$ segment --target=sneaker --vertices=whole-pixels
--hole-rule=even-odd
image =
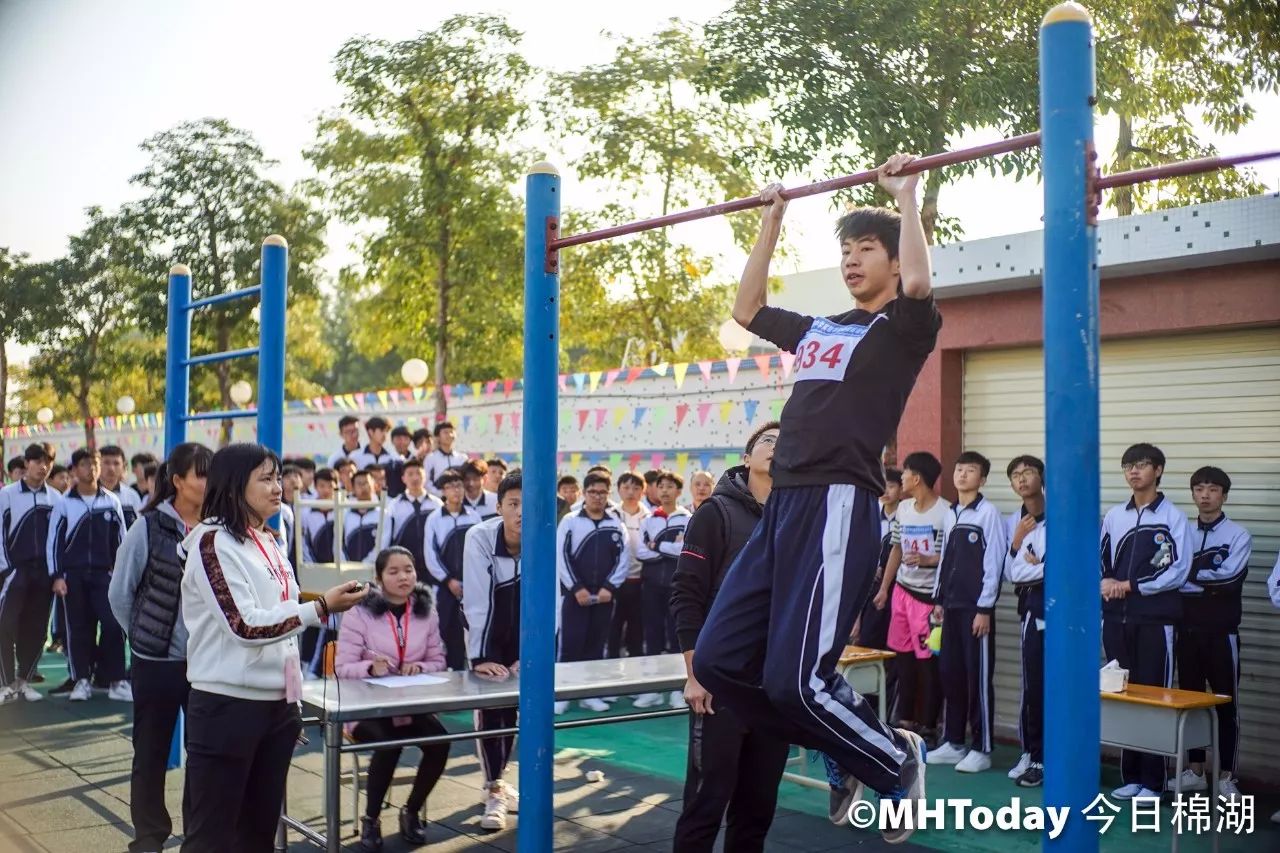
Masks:
[[[92,696],[92,685],[88,679],[79,679],[71,690],[68,697],[69,701],[88,701]]]
[[[927,763],[931,765],[957,765],[964,759],[969,752],[965,746],[946,743],[928,753]]]
[[[30,683],[35,684],[44,683],[46,680],[44,676],[40,673],[36,671],[29,680]]]
[[[1133,798],[1147,800],[1153,799],[1158,800],[1162,797],[1160,793],[1144,787],[1141,787],[1137,795]]]
[[[1031,758],[1030,754],[1024,752],[1015,766],[1008,771],[1008,778],[1016,780],[1027,770],[1031,763]]]
[[[360,849],[364,851],[380,851],[383,846],[383,840],[381,832],[379,819],[363,816],[360,819]]]
[[[16,698],[21,698],[29,702],[35,702],[42,701],[44,697],[36,690],[25,681],[20,680],[15,683],[11,689]]]
[[[1238,781],[1231,777],[1224,777],[1219,779],[1218,788],[1219,796],[1224,797],[1229,800],[1236,800],[1241,798],[1241,793],[1238,787]]]
[[[595,712],[604,712],[610,710],[610,706],[605,702],[598,698],[589,698],[578,702],[583,709]]]
[[[134,701],[130,682],[121,680],[113,683],[108,690],[108,698],[115,701],[130,702]]]
[[[427,843],[427,837],[424,824],[419,813],[402,807],[399,813],[399,826],[401,839],[411,845],[419,846]]]
[[[1128,783],[1112,791],[1112,798],[1119,800],[1131,800],[1140,794],[1143,789],[1141,785],[1137,783]]]
[[[483,815],[480,822],[481,828],[490,831],[500,831],[506,828],[508,807],[504,789],[496,786],[487,790]]]
[[[991,759],[989,754],[978,750],[969,750],[962,760],[957,763],[955,767],[957,772],[969,773],[976,773],[985,771],[990,769],[991,765]]]
[[[556,716],[563,715],[568,710],[569,702],[565,701],[556,701],[553,707],[553,711]]]
[[[843,785],[829,788],[830,793],[828,817],[831,823],[840,826],[847,825],[849,814],[853,804],[861,800],[864,789],[863,783],[852,776],[846,774]]]
[[[60,685],[51,689],[49,692],[52,695],[60,695],[69,693],[74,689],[76,682],[73,678],[68,678]]]
[[[514,786],[504,781],[498,782],[501,785],[506,798],[507,812],[514,814],[519,812],[519,792]]]
[[[612,704],[619,700],[619,696],[607,696],[601,697],[601,701]]]
[[[18,701],[20,696],[12,687],[6,686],[0,689],[0,705],[2,705]]]
[[[1280,810],[1278,810],[1272,814],[1269,820],[1274,824],[1280,825]]]
[[[643,709],[657,706],[662,704],[663,700],[662,694],[654,693],[645,693],[637,697],[634,702],[634,707],[638,709]]]
[[[1169,778],[1166,787],[1167,791],[1197,792],[1207,790],[1208,784],[1204,773],[1198,773],[1190,768],[1185,768],[1180,777]]]
[[[669,700],[670,706],[674,709],[685,709],[689,707],[684,697],[682,691],[672,691],[669,696]]]
[[[1043,783],[1043,765],[1035,762],[1029,762],[1026,769],[1015,781],[1017,786],[1026,788],[1035,787],[1040,787]]]
[[[899,728],[898,733],[907,741],[907,757],[902,766],[899,787],[887,795],[896,801],[903,799],[921,800],[926,796],[926,770],[928,750],[921,735]],[[914,831],[914,820],[905,826],[882,829],[882,836],[887,844],[900,844],[908,840]]]

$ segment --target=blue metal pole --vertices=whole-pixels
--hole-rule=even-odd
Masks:
[[[187,265],[177,264],[171,268],[168,283],[168,315],[164,425],[164,453],[166,458],[180,444],[186,441],[186,424],[185,417],[189,410],[189,371],[191,315],[191,274]]]
[[[555,609],[558,605],[555,566],[556,505],[555,496],[557,437],[558,433],[559,275],[555,257],[547,254],[548,239],[557,236],[560,207],[560,176],[553,164],[542,162],[533,165],[526,179],[525,297],[523,421],[522,553],[519,728],[520,752],[521,829],[516,840],[518,853],[552,853],[552,790],[554,743]]]
[[[259,443],[274,450],[279,455],[283,455],[283,414],[285,402],[285,353],[287,294],[288,246],[284,238],[278,235],[269,235],[263,242],[261,258],[261,297],[259,322],[260,330],[257,420]],[[280,520],[278,515],[271,520],[271,525],[280,531]]]
[[[1040,50],[1042,146],[1044,189],[1044,250],[1043,291],[1046,416],[1047,553],[1054,557],[1046,576],[1045,701],[1045,761],[1044,805],[1071,808],[1067,829],[1055,840],[1044,839],[1045,850],[1095,853],[1100,843],[1097,828],[1080,816],[1099,791],[1100,704],[1098,683],[1101,607],[1097,578],[1100,492],[1099,463],[1099,298],[1096,265],[1096,210],[1090,193],[1093,156],[1095,73],[1092,19],[1086,9],[1075,3],[1062,3],[1049,11],[1042,22]]]

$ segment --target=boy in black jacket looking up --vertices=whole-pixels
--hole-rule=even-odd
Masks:
[[[699,506],[687,526],[672,585],[670,605],[688,673],[684,696],[691,708],[687,774],[682,813],[677,823],[674,844],[675,853],[712,850],[727,807],[726,851],[761,851],[775,811],[779,780],[788,755],[789,744],[748,728],[729,709],[714,704],[714,698],[693,676],[694,649],[709,609],[729,567],[756,527],[773,483],[769,472],[780,424],[771,421],[755,431],[746,444],[743,464],[724,472],[711,497]]]

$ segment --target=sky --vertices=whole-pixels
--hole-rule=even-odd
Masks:
[[[128,179],[145,165],[139,142],[185,120],[217,115],[253,133],[268,155],[280,161],[273,177],[287,185],[313,174],[300,152],[314,141],[315,117],[338,104],[342,94],[332,77],[332,58],[344,40],[356,35],[408,39],[455,13],[500,12],[525,33],[524,52],[533,65],[560,71],[610,60],[614,43],[604,33],[643,37],[674,16],[704,22],[730,6],[730,0],[651,0],[621,5],[565,0],[555,4],[453,0],[272,0],[111,0],[0,0],[0,244],[45,260],[65,251],[67,235],[82,228],[86,206],[115,207],[137,196]],[[978,175],[945,188],[940,202],[944,212],[960,217],[967,237],[978,238],[1039,228],[1040,185]],[[775,271],[782,273],[833,266],[837,256],[830,235],[832,211],[828,198],[794,201],[787,214],[792,255]],[[1259,119],[1228,141],[1206,134],[1224,150],[1245,151],[1268,147],[1280,136],[1280,95],[1255,98]],[[721,222],[683,225],[680,238],[725,255],[728,268],[740,264]],[[570,162],[560,162],[566,203],[595,206],[605,201],[601,188],[578,185]],[[332,272],[357,259],[349,245],[358,231],[334,224],[326,266]],[[1098,148],[1106,160],[1116,129],[1104,120],[1098,126]],[[1280,161],[1261,165],[1258,176],[1274,190],[1280,185]],[[953,139],[952,145],[976,144],[996,138],[990,132]],[[791,184],[829,176],[798,176]]]

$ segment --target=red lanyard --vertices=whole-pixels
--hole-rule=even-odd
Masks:
[[[287,601],[290,596],[288,573],[284,566],[283,558],[272,537],[273,548],[279,558],[278,565],[273,563],[255,532],[251,528],[249,532],[265,561],[269,571],[273,577],[282,587],[281,601]]]
[[[386,615],[394,630],[399,659],[398,670],[403,670],[408,641],[410,618],[409,603],[405,603],[405,611],[398,621],[390,611]]]

